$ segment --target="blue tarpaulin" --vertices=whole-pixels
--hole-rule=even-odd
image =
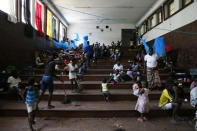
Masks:
[[[83,49],[87,46],[88,36],[84,36],[83,39],[84,40],[83,45]]]
[[[69,45],[66,41],[65,43],[58,42],[54,40],[53,39],[53,43],[58,49],[71,50],[72,48],[76,49],[76,46],[74,41],[73,40],[70,42],[73,43]],[[72,42],[72,41],[73,41],[74,42]]]
[[[154,43],[153,48],[154,52],[160,57],[160,56],[164,56],[165,54],[165,47],[164,38],[162,37],[158,37],[160,38],[156,38]]]
[[[140,39],[142,42],[142,44],[144,45],[147,55],[149,52],[149,47],[144,39],[140,38]]]
[[[165,55],[165,47],[164,38],[162,37],[158,37],[160,38],[156,38],[153,46],[154,53],[156,53],[159,57],[163,55]],[[142,42],[145,48],[147,55],[149,52],[149,47],[144,39],[140,38],[140,39]]]

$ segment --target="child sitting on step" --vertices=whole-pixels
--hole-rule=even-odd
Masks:
[[[142,85],[140,82],[138,83],[133,84],[133,94],[139,97],[138,98],[135,108],[135,110],[136,110],[140,113],[140,117],[137,120],[140,122],[146,121],[147,119],[145,115],[145,114],[149,112],[149,101],[148,94],[149,90],[147,88],[147,84],[146,82],[142,82]]]
[[[110,95],[108,87],[107,80],[108,79],[104,78],[101,85],[101,91],[104,97],[104,100],[107,102],[109,102],[109,99]]]
[[[119,82],[120,80],[120,75],[119,70],[116,70],[115,73],[111,74],[110,75],[111,79],[110,77],[109,83],[114,83],[114,84]]]

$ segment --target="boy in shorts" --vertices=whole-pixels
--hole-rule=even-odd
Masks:
[[[24,96],[26,96],[26,101],[25,101],[27,109],[28,115],[28,117],[29,127],[31,131],[36,131],[33,128],[33,124],[35,124],[35,120],[36,110],[37,109],[36,106],[38,95],[38,90],[36,86],[34,86],[35,81],[34,78],[29,78],[28,81],[28,85],[25,89]]]

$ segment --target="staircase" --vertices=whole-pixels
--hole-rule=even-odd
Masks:
[[[110,87],[111,98],[111,102],[107,103],[105,102],[100,88],[103,78],[109,78],[109,73],[111,73],[114,62],[107,60],[98,60],[98,63],[91,66],[91,69],[88,70],[81,84],[84,89],[81,94],[72,93],[70,86],[70,82],[66,75],[61,76],[65,80],[64,83],[54,79],[54,88],[55,86],[52,104],[56,107],[49,110],[47,107],[48,93],[47,90],[42,100],[39,105],[39,109],[38,116],[43,117],[80,117],[84,118],[91,117],[134,117],[138,114],[135,110],[135,105],[137,101],[137,97],[132,94],[132,82],[122,82],[114,86]],[[0,116],[27,116],[26,108],[25,104],[16,102],[16,96],[12,96],[5,94],[0,94],[0,103],[4,106],[0,111]],[[149,95],[150,103],[150,116],[164,116],[168,115],[168,113],[159,109],[158,104],[161,93],[161,91],[151,91]],[[121,60],[121,64],[123,64],[125,70],[129,66],[127,61],[130,57],[131,60],[136,52],[136,50],[130,51],[126,50],[122,59]],[[189,103],[183,103],[183,107],[181,111],[181,115],[188,115],[192,114],[194,110],[190,107]],[[161,69],[160,70],[160,75],[163,84],[168,77],[168,73]],[[65,97],[64,91],[65,87],[67,90],[67,97],[73,101],[69,104],[61,104]],[[37,69],[34,78],[41,79],[45,69]],[[33,75],[23,75],[21,77],[24,83],[26,83],[27,78]],[[189,96],[189,87],[184,89],[187,93]],[[145,79],[146,75],[144,73],[142,79]]]

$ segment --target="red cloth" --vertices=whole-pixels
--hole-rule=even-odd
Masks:
[[[35,13],[36,17],[36,24],[38,31],[40,35],[40,36],[44,36],[44,34],[42,28],[42,7],[37,1],[36,4],[36,15]]]
[[[166,46],[165,48],[165,52],[169,52],[173,49],[169,46]]]
[[[71,62],[68,60],[64,60],[65,65],[66,64],[69,64]]]

